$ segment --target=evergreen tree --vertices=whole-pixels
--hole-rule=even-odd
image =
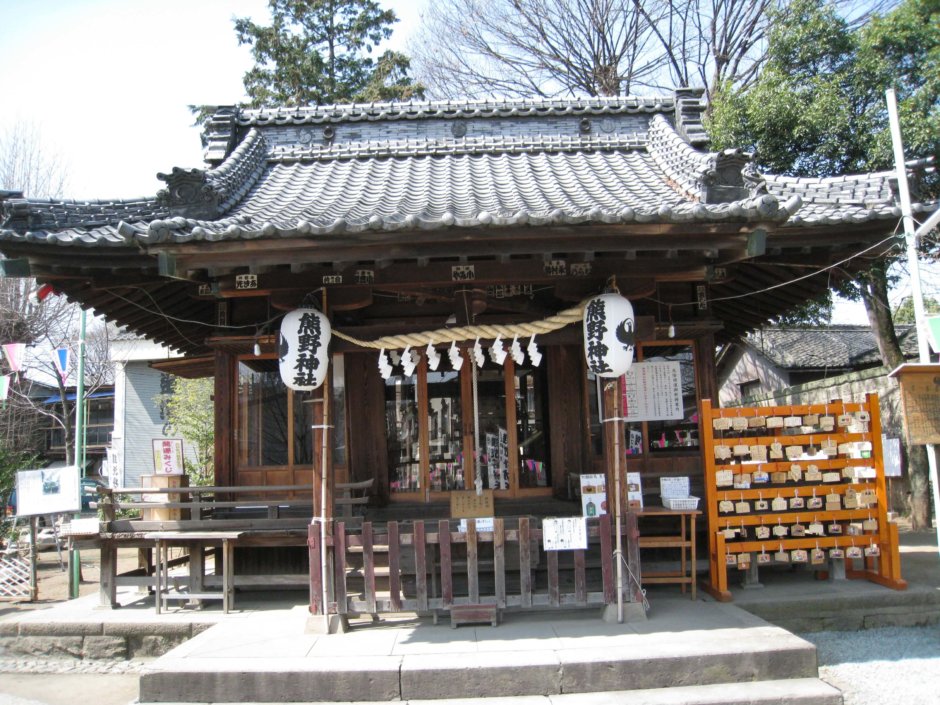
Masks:
[[[234,21],[239,44],[249,44],[256,64],[244,75],[244,85],[252,107],[283,105],[295,106],[328,104],[362,100],[405,100],[423,95],[423,87],[408,76],[410,60],[402,54],[388,50],[376,59],[370,56],[376,46],[390,37],[397,18],[392,10],[383,10],[375,0],[269,0],[271,25],[255,24],[250,18],[238,18]]]

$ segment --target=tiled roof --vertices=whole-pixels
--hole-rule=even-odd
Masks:
[[[103,233],[117,232],[106,226],[115,226],[121,222],[138,222],[166,216],[169,212],[159,204],[156,198],[146,198],[111,200],[56,200],[23,198],[20,193],[13,193],[4,199],[0,198],[3,227],[22,231],[49,232],[74,230],[77,238],[79,232],[101,229]]]
[[[768,193],[782,199],[799,197],[803,204],[790,220],[787,225],[809,225],[860,222],[881,218],[899,218],[901,213],[893,187],[896,183],[896,176],[894,172],[875,173],[824,178],[802,178],[768,175],[764,177]]]
[[[865,326],[834,326],[825,328],[766,328],[747,334],[746,343],[779,367],[790,370],[831,368],[836,369],[858,369],[882,364],[876,338],[870,328]],[[906,357],[917,356],[916,332],[913,326],[898,326],[899,341]]]
[[[222,109],[210,120],[206,132],[208,169],[175,169],[160,176],[168,185],[156,198],[111,202],[41,202],[0,194],[3,213],[0,240],[86,246],[288,237],[310,237],[368,231],[622,223],[769,222],[787,226],[822,225],[898,217],[889,174],[879,174],[833,179],[796,179],[748,174],[750,155],[734,150],[711,154],[692,147],[702,139],[701,116],[704,105],[697,91],[681,91],[663,98],[597,98],[564,100],[390,103],[251,110]]]

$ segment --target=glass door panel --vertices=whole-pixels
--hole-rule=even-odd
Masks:
[[[428,402],[427,416],[428,423],[430,491],[444,491],[464,489],[461,407],[461,387],[459,373],[454,371],[434,372],[428,371],[427,376]]]
[[[524,488],[549,486],[551,482],[548,458],[549,448],[546,425],[547,383],[546,376],[543,368],[533,367],[516,367],[514,381],[519,462],[519,486]]]
[[[477,370],[477,397],[479,413],[479,446],[477,450],[480,462],[478,471],[482,480],[484,489],[505,490],[510,489],[509,478],[509,461],[508,438],[506,415],[506,383],[504,377],[504,368],[487,358],[484,367]]]
[[[386,433],[388,441],[390,489],[391,493],[416,492],[421,489],[421,461],[417,392],[417,375],[406,376],[400,374],[389,377],[385,382]]]

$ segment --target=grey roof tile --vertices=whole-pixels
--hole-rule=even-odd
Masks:
[[[874,334],[868,326],[834,326],[825,328],[819,327],[784,328],[769,327],[747,334],[746,343],[779,367],[791,370],[828,369],[859,369],[882,364]],[[901,347],[906,357],[916,356],[917,352],[916,334],[913,326],[897,326]]]

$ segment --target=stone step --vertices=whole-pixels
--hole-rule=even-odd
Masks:
[[[512,702],[516,705],[610,705],[624,703],[631,705],[843,705],[843,697],[839,690],[817,678],[794,679],[706,685],[597,693],[579,693],[545,696],[513,697]],[[448,700],[448,705],[506,705],[507,699],[503,697],[491,698],[461,698]],[[439,700],[433,701],[412,699],[407,701],[395,700],[374,703],[374,705],[425,705],[439,704]],[[306,701],[306,705],[326,705],[327,701]],[[156,703],[141,700],[138,705],[156,705]],[[275,705],[273,700],[253,705]]]
[[[743,630],[717,639],[707,630],[674,635],[644,637],[643,649],[572,648],[512,651],[468,651],[459,653],[366,655],[355,658],[336,657],[279,659],[258,655],[251,658],[210,658],[197,656],[195,646],[212,635],[211,629],[153,663],[140,679],[140,702],[373,702],[465,698],[469,693],[477,697],[551,696],[553,704],[560,694],[581,694],[577,705],[587,702],[588,694],[662,689],[674,694],[679,687],[712,686],[710,700],[688,700],[692,703],[837,703],[841,700],[786,700],[780,687],[776,688],[778,699],[757,700],[733,693],[755,681],[786,681],[791,684],[818,676],[815,646],[775,627]],[[501,638],[500,626],[487,634],[491,638]],[[717,699],[724,688],[730,699]]]

